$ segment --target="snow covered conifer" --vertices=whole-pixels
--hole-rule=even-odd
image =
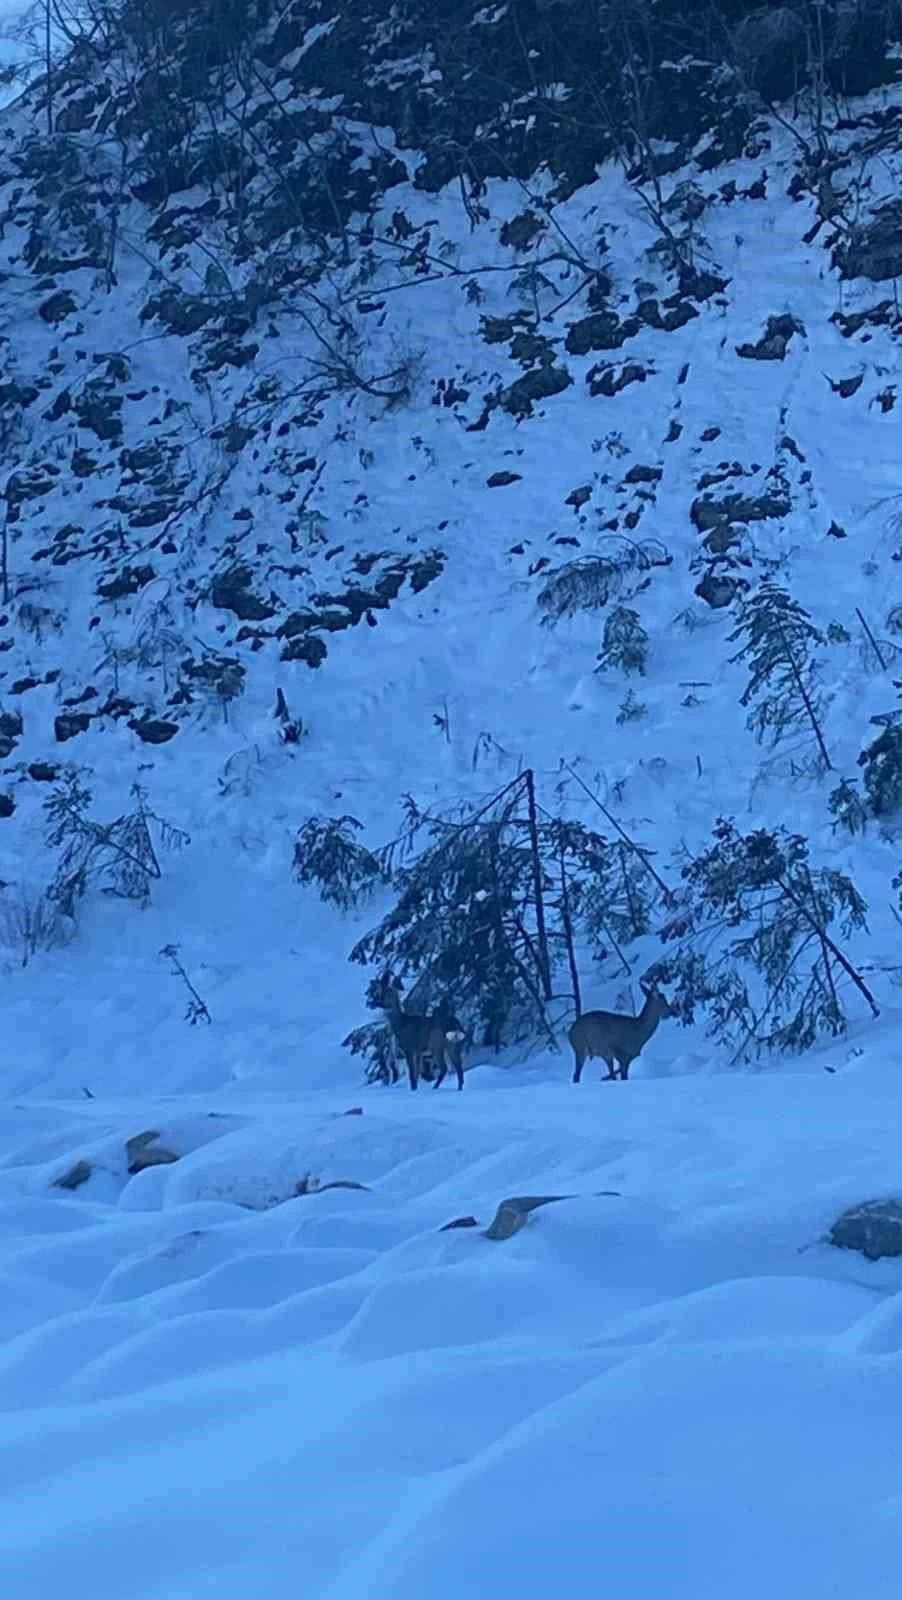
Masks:
[[[624,606],[616,606],[606,618],[603,632],[602,649],[599,655],[599,668],[618,667],[628,675],[634,673],[644,676],[647,663],[648,635],[641,623],[637,610]]]
[[[735,1045],[737,1059],[764,1050],[801,1052],[825,1034],[836,1036],[846,1030],[849,982],[876,1016],[879,1010],[862,976],[837,942],[831,929],[837,922],[843,935],[850,936],[866,927],[866,904],[849,876],[835,869],[811,865],[807,840],[781,827],[741,833],[732,820],[720,818],[715,827],[712,845],[687,860],[681,871],[684,887],[673,915],[660,933],[665,943],[676,947],[650,970],[654,981],[674,986],[672,998],[681,1014],[690,1021],[697,1005],[709,1010],[711,1034]]]
[[[873,816],[887,818],[902,810],[902,724],[892,721],[882,729],[877,738],[860,753],[857,763],[864,769],[863,779],[870,810]]]
[[[387,876],[375,855],[355,840],[354,834],[360,831],[362,824],[353,816],[346,815],[336,818],[312,817],[299,830],[294,846],[293,865],[294,874],[299,882],[315,886],[323,900],[346,911],[358,906],[379,883],[387,881]]]
[[[817,682],[817,663],[813,656],[813,648],[824,643],[824,637],[803,607],[775,582],[767,581],[741,605],[736,629],[729,635],[731,641],[742,640],[742,646],[732,660],[748,663],[749,680],[740,702],[744,707],[752,706],[747,725],[758,741],[776,746],[797,729],[809,730],[815,739],[818,769],[831,771],[832,765],[822,731],[824,703]]]

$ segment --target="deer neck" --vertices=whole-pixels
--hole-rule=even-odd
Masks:
[[[638,1018],[639,1030],[643,1044],[648,1042],[656,1030],[661,1020],[661,1015],[653,1010],[654,1001],[652,996],[647,996]]]
[[[388,1020],[391,1027],[395,1029],[397,1025],[403,1018],[404,1014],[399,1000],[397,996],[393,996],[391,1000],[383,1006],[383,1010]]]

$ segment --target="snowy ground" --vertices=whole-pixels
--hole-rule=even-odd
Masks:
[[[358,1117],[343,1096],[321,1091],[271,1103],[229,1095],[142,1100],[141,1111],[182,1161],[127,1178],[122,1141],[139,1130],[129,1103],[8,1105],[0,1186],[4,1343],[0,1357],[0,1438],[6,1486],[0,1576],[8,1600],[50,1593],[61,1579],[97,1600],[119,1600],[125,1585],[143,1597],[259,1596],[261,1600],[456,1600],[461,1594],[503,1592],[538,1600],[559,1588],[586,1600],[604,1583],[637,1600],[770,1596],[883,1600],[897,1593],[902,1544],[897,1424],[902,1403],[902,1267],[837,1252],[819,1240],[843,1204],[896,1183],[902,1094],[892,1063],[876,1061],[828,1074],[646,1080],[572,1090],[536,1068],[527,1088],[508,1089],[504,1073],[476,1069],[464,1095],[371,1095]],[[484,1226],[506,1194],[572,1195],[539,1211],[515,1238],[493,1243],[476,1229],[442,1232],[443,1223],[471,1214]],[[96,1164],[91,1184],[71,1196],[47,1186],[79,1157]],[[289,1198],[299,1177],[367,1184]]]
[[[901,1109],[891,843],[835,835],[820,787],[762,762],[736,708],[744,677],[730,662],[729,618],[697,602],[689,561],[699,541],[685,514],[701,472],[735,456],[768,464],[788,429],[812,473],[787,527],[759,536],[819,625],[840,621],[851,635],[832,647],[827,734],[837,773],[853,773],[870,714],[896,702],[854,619],[857,605],[880,633],[902,587],[882,498],[899,492],[898,414],[874,407],[875,391],[898,371],[898,347],[879,329],[863,354],[828,321],[840,298],[819,244],[802,246],[811,211],[788,204],[778,140],[767,201],[740,201],[705,222],[730,299],[673,336],[646,336],[655,375],[608,404],[575,385],[525,427],[496,416],[490,435],[469,434],[422,393],[415,417],[371,416],[363,467],[358,436],[332,448],[323,504],[348,545],[443,540],[449,565],[437,584],[335,642],[318,674],[252,658],[247,692],[229,716],[151,752],[120,727],[83,736],[99,814],[114,816],[139,775],[156,810],[192,835],[143,910],[98,896],[87,904],[77,940],[20,968],[13,940],[1,981],[6,1045],[0,1135],[0,1450],[5,1470],[0,1585],[5,1600],[68,1592],[101,1600],[458,1600],[471,1595],[649,1600],[896,1600],[902,1566],[902,1267],[838,1253],[820,1240],[844,1205],[898,1189]],[[364,1088],[339,1039],[365,1016],[362,973],[345,959],[358,929],[290,881],[291,839],[308,814],[354,812],[378,843],[390,835],[406,788],[427,804],[485,794],[528,764],[553,789],[563,760],[573,763],[667,872],[676,846],[701,841],[717,815],[790,824],[811,837],[814,858],[850,869],[872,909],[857,951],[882,1002],[880,1023],[854,1009],[849,1039],[797,1062],[740,1074],[701,1036],[662,1025],[627,1084],[570,1083],[567,1056],[548,1053],[505,1071],[475,1058],[464,1095]],[[666,540],[675,558],[638,601],[653,646],[641,722],[615,722],[627,684],[594,673],[599,617],[541,627],[529,563],[579,526],[565,495],[586,481],[609,511],[630,461],[662,465],[662,488],[640,531]],[[410,318],[434,379],[488,360],[456,280],[423,288]],[[611,216],[617,268],[632,276],[643,218],[615,172],[564,217],[586,239]],[[784,364],[738,362],[734,346],[786,309],[807,327]],[[9,883],[42,882],[41,817],[22,808],[0,864]],[[499,1200],[514,1194],[567,1194],[506,1242],[482,1236]],[[211,1010],[211,1026],[186,1026],[183,992],[158,951],[173,940]],[[180,1161],[128,1177],[124,1140],[152,1127]],[[40,666],[76,655],[94,596],[58,594],[70,630]],[[277,680],[310,731],[296,751],[281,747],[271,713]],[[450,197],[428,199],[464,252],[478,253]],[[614,975],[587,974],[587,1004],[618,1001]],[[862,367],[868,382],[845,402],[824,381]],[[495,224],[525,203],[499,184],[491,196]],[[151,344],[139,375],[166,379],[166,354]],[[595,825],[591,804],[565,782],[561,803]],[[485,477],[503,465],[523,473],[518,484],[490,491]],[[46,757],[33,716],[18,757]],[[91,1178],[72,1193],[55,1185],[80,1160]],[[710,180],[753,182],[760,167],[740,163]],[[193,625],[212,636],[221,616],[202,605]],[[296,1195],[302,1182],[365,1184]],[[674,414],[685,426],[680,443],[662,445]],[[232,486],[236,507],[250,494],[251,471]],[[42,684],[28,706],[56,705]],[[461,1215],[481,1228],[440,1231]],[[856,287],[845,308],[878,298]]]

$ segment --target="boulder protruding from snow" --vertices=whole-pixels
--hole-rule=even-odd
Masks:
[[[177,1154],[155,1143],[160,1137],[158,1130],[150,1129],[133,1136],[127,1140],[125,1145],[129,1175],[134,1175],[150,1167],[176,1163],[179,1158]]]
[[[70,1168],[53,1181],[53,1187],[71,1191],[76,1190],[89,1180],[93,1171],[91,1163],[81,1158],[73,1164]]]
[[[870,1260],[902,1256],[902,1201],[894,1197],[861,1202],[842,1213],[829,1230],[828,1238],[830,1243],[840,1248],[857,1250]]]
[[[531,1212],[543,1206],[572,1197],[564,1195],[551,1195],[549,1196],[517,1196],[500,1201],[492,1222],[485,1231],[485,1237],[491,1240],[506,1240],[524,1227]]]

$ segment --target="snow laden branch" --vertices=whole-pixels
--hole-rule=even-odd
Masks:
[[[880,1013],[874,996],[831,930],[836,923],[844,938],[866,928],[866,904],[846,874],[810,864],[807,840],[782,828],[740,834],[733,821],[722,819],[716,824],[712,846],[686,861],[682,869],[683,888],[661,937],[675,948],[652,967],[653,978],[675,986],[674,1003],[688,1023],[699,1006],[709,1010],[711,1035],[734,1045],[734,1060],[765,1051],[804,1051],[822,1035],[840,1035],[848,1027],[845,1001],[849,984],[876,1017]]]

